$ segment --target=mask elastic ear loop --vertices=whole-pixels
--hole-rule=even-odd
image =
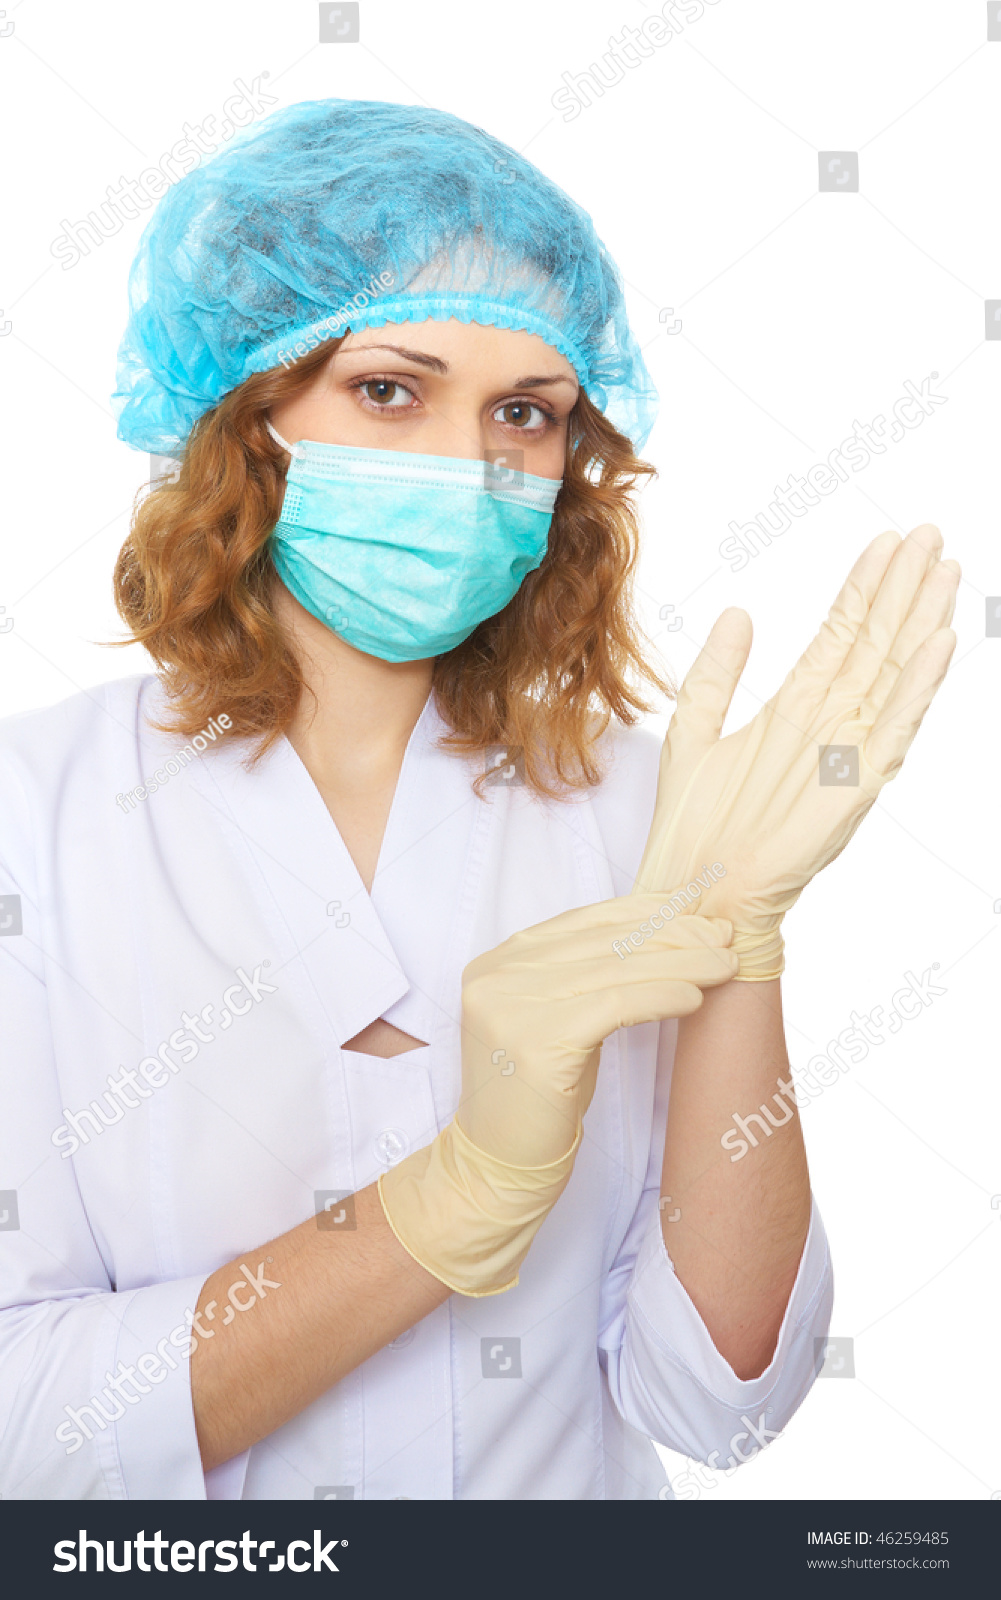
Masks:
[[[267,428],[275,441],[294,458],[302,453],[297,445],[288,443],[276,430],[269,419],[265,419]]]

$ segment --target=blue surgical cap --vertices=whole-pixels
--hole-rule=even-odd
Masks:
[[[140,240],[129,281],[130,316],[119,351],[115,406],[119,438],[142,451],[178,456],[196,420],[253,373],[294,362],[297,356],[350,329],[450,318],[536,333],[568,359],[590,399],[640,450],[653,425],[658,397],[627,319],[620,276],[586,212],[517,152],[467,122],[435,109],[378,102],[329,99],[292,104],[264,118],[174,185],[160,200]]]

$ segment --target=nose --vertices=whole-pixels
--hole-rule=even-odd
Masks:
[[[475,397],[456,393],[448,395],[437,402],[431,413],[429,424],[423,433],[422,448],[429,453],[469,460],[482,460],[488,442],[486,432],[487,420],[483,415],[481,405]]]

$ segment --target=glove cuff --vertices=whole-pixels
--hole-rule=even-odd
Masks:
[[[501,1293],[518,1284],[518,1271],[541,1224],[569,1181],[582,1133],[579,1121],[571,1149],[556,1162],[540,1167],[519,1167],[500,1162],[472,1143],[454,1120],[427,1146],[415,1152],[379,1177],[378,1190],[384,1213],[397,1240],[414,1260],[452,1291],[476,1298]]]
[[[733,981],[762,982],[777,979],[785,971],[784,942],[779,925],[764,934],[754,934],[735,931],[730,949],[738,956],[740,965]]]

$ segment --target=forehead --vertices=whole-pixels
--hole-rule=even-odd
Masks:
[[[369,350],[391,359],[390,345],[397,353],[405,351],[437,357],[452,371],[467,365],[513,366],[522,373],[565,378],[576,386],[577,378],[572,366],[560,352],[538,335],[523,330],[503,328],[451,319],[443,321],[425,320],[389,322],[381,326],[348,331],[338,353],[357,356]]]

